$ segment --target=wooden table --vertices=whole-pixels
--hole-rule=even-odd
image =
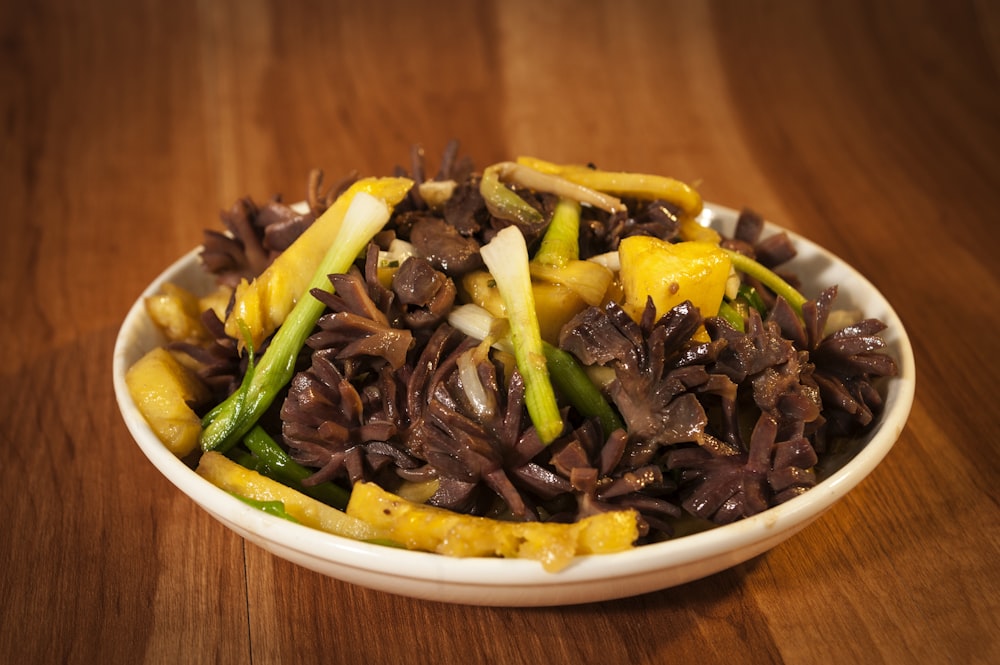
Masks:
[[[1000,538],[997,380],[1000,318],[996,231],[1000,195],[1000,7],[990,1],[544,2],[367,2],[5,1],[0,11],[0,221],[0,348],[5,349],[0,397],[0,497],[6,509],[0,532],[0,660],[13,663],[256,662],[787,662],[1000,663]],[[308,170],[386,174],[419,142],[433,159],[453,136],[480,165],[522,154],[673,175],[697,184],[706,199],[734,207],[749,206],[835,252],[871,279],[898,309],[915,344],[919,387],[909,424],[883,466],[821,520],[767,554],[715,576],[643,597],[577,607],[523,610],[467,607],[411,600],[342,584],[280,560],[227,531],[160,476],[133,443],[115,407],[110,376],[112,345],[126,310],[151,278],[218,224],[217,212],[241,196],[303,198]]]

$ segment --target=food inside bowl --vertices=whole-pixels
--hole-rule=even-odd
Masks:
[[[862,435],[882,414],[884,381],[898,372],[882,338],[883,322],[833,308],[838,286],[802,295],[796,276],[781,271],[796,249],[786,233],[766,234],[760,215],[741,212],[731,238],[701,224],[702,199],[692,187],[671,178],[521,158],[478,170],[450,144],[436,176],[428,177],[418,152],[409,173],[383,178],[349,178],[324,189],[321,174],[312,173],[304,205],[241,200],[222,216],[226,231],[206,231],[200,260],[219,286],[212,293],[193,293],[173,284],[146,301],[147,313],[168,340],[135,363],[125,376],[133,400],[165,446],[214,484],[280,516],[344,536],[460,556],[528,556],[557,571],[578,554],[620,551],[751,516],[806,492],[818,482],[817,466],[843,440]]]

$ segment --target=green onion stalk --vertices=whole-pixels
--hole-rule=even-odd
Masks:
[[[542,346],[551,383],[560,396],[584,416],[597,418],[606,437],[616,430],[625,428],[623,421],[590,377],[585,369],[573,355],[543,340]],[[448,320],[451,325],[468,336],[482,340],[490,339],[493,347],[513,355],[514,349],[508,337],[494,338],[495,324],[497,320],[490,312],[476,304],[470,303],[453,308]]]
[[[246,497],[234,492],[230,492],[230,494],[244,503],[263,512],[286,520],[295,523],[299,523],[299,521],[286,511],[284,502],[279,500],[259,500]]]
[[[579,259],[579,232],[581,207],[579,202],[570,198],[561,197],[556,204],[551,221],[531,262],[561,267],[572,261]]]
[[[529,415],[541,441],[547,445],[562,433],[564,427],[547,367],[533,295],[527,248],[523,235],[515,225],[503,228],[488,244],[481,247],[481,257],[495,281],[506,311],[517,369],[525,381],[525,402]]]
[[[346,272],[373,237],[389,221],[390,208],[383,200],[364,192],[358,192],[347,211],[337,236],[314,275],[305,295],[299,299],[283,324],[274,335],[267,350],[252,369],[248,371],[241,386],[230,396],[205,416],[200,441],[202,449],[206,451],[215,450],[223,452],[229,449],[251,430],[282,389],[292,379],[298,354],[322,313],[326,305],[307,294],[314,288],[329,292],[333,289],[327,275]]]
[[[773,291],[777,295],[785,299],[798,315],[802,317],[802,307],[807,300],[801,293],[773,271],[751,258],[743,254],[723,248],[730,259],[734,269],[756,279]]]
[[[349,491],[331,482],[325,482],[313,485],[305,485],[302,481],[314,474],[314,470],[310,470],[294,461],[282,447],[259,425],[255,425],[243,439],[243,443],[252,454],[251,460],[238,459],[241,464],[316,499],[341,510],[346,508],[349,498]]]

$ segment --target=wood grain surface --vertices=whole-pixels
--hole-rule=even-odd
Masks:
[[[0,349],[4,349],[0,395],[0,662],[21,663],[570,663],[1000,663],[1000,451],[998,391],[1000,303],[996,237],[1000,206],[1000,4],[986,0],[592,1],[280,2],[276,0],[91,0],[0,2]],[[202,228],[219,228],[218,212],[241,196],[303,198],[308,170],[386,174],[421,143],[432,160],[453,136],[479,165],[521,154],[668,174],[696,183],[707,200],[734,207],[748,206],[837,253],[873,281],[902,315],[915,347],[919,384],[910,423],[883,465],[821,520],[763,556],[712,577],[638,598],[566,608],[490,609],[411,600],[339,583],[278,559],[226,530],[161,477],[133,443],[117,411],[111,383],[112,347],[119,325],[139,291],[168,264],[201,241]]]

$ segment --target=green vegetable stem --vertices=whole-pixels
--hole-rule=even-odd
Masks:
[[[528,227],[541,226],[544,222],[544,218],[541,213],[500,181],[499,169],[495,166],[484,170],[480,183],[480,192],[490,212],[497,217]]]
[[[540,266],[549,266],[570,275],[585,272],[583,281],[601,282],[600,275],[594,280],[594,271],[606,272],[605,268],[593,263],[579,261],[579,233],[581,205],[577,200],[561,197],[556,205],[552,219],[531,262],[532,273]],[[606,438],[612,431],[625,427],[620,418],[608,403],[573,356],[553,345],[543,342],[543,347],[552,383],[564,398],[586,416],[598,418]],[[600,293],[596,300],[600,300],[607,285],[605,281],[598,289]],[[586,267],[586,271],[569,271],[574,266]],[[565,282],[580,287],[571,278]],[[587,304],[597,304],[589,298]]]
[[[543,173],[528,166],[512,162],[501,162],[485,168],[480,183],[480,192],[488,208],[493,215],[516,223],[522,226],[532,227],[544,224],[544,218],[541,213],[505,185],[504,181],[537,191],[552,193],[564,199],[568,199],[593,206],[609,212],[614,212],[623,209],[623,204],[616,197],[597,191],[550,173]]]
[[[724,299],[720,304],[719,309],[719,316],[726,320],[734,329],[741,331],[745,331],[745,325],[744,316],[738,308]]]
[[[312,288],[333,291],[327,275],[346,272],[372,238],[388,221],[390,214],[389,206],[380,199],[364,192],[358,192],[348,209],[338,234],[313,277],[306,294],[299,298],[286,320],[274,335],[268,348],[252,371],[248,372],[240,388],[205,416],[200,441],[203,450],[224,452],[238,442],[255,424],[293,375],[297,356],[324,309],[324,303],[308,295]]]
[[[232,492],[230,494],[246,504],[266,513],[289,521],[295,523],[300,523],[295,518],[286,511],[284,503],[279,500],[268,501],[252,499]]]
[[[554,266],[560,266],[579,258],[579,227],[581,206],[577,201],[565,198],[560,198],[554,210],[552,218],[539,247],[532,261]]]
[[[548,372],[553,386],[566,401],[584,415],[598,418],[605,436],[618,429],[625,428],[621,418],[574,356],[543,340],[542,347],[546,359]],[[449,316],[449,323],[467,335],[482,340],[493,338],[495,318],[488,311],[475,304],[466,304],[455,308]],[[494,347],[513,354],[513,346],[507,337],[491,340]]]
[[[252,428],[243,439],[243,443],[253,454],[254,462],[253,469],[273,479],[316,499],[341,510],[345,509],[349,498],[349,491],[331,482],[326,482],[314,485],[304,485],[302,481],[315,473],[294,461],[263,428],[258,425]]]
[[[523,235],[516,226],[508,226],[503,229],[487,244],[481,248],[481,255],[496,284],[507,313],[516,365],[525,383],[525,404],[541,441],[545,444],[551,443],[563,431],[563,424],[548,371],[534,302],[527,249]]]
[[[597,418],[601,426],[605,438],[616,430],[626,428],[617,412],[611,406],[583,368],[571,354],[543,341],[543,348],[552,382],[563,397],[585,416]]]
[[[722,248],[730,258],[734,269],[744,273],[756,279],[770,289],[777,295],[785,299],[797,314],[801,317],[803,304],[808,300],[792,286],[774,272],[753,259],[737,252]]]

